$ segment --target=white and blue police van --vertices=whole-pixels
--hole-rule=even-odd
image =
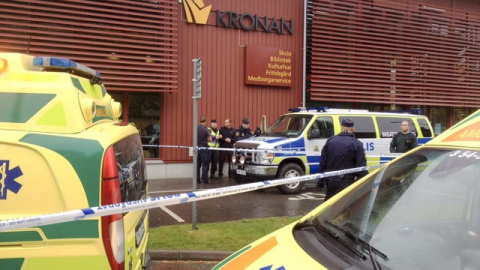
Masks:
[[[350,118],[354,121],[355,129],[354,135],[362,142],[367,158],[367,165],[371,166],[387,162],[399,154],[390,154],[389,148],[391,140],[396,133],[400,131],[401,122],[406,120],[410,122],[412,132],[417,136],[418,144],[420,146],[431,140],[434,136],[430,122],[426,116],[413,113],[391,112],[371,112],[367,110],[337,109],[331,109],[323,107],[317,108],[305,108],[291,109],[289,113],[282,115],[261,135],[238,141],[234,146],[235,152],[233,159],[233,168],[235,172],[235,178],[237,182],[272,180],[318,173],[321,156],[321,151],[327,139],[341,131],[340,122],[345,118]],[[286,194],[294,194],[299,192],[303,189],[305,182],[294,183],[278,186],[279,190]]]

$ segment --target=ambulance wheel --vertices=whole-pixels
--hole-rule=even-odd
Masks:
[[[281,167],[277,175],[278,179],[303,176],[304,172],[301,167],[297,164],[293,163],[289,163]],[[296,182],[292,183],[283,185],[277,187],[282,193],[287,194],[294,194],[298,193],[303,189],[304,183],[305,182]]]

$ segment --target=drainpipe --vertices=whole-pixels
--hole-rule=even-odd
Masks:
[[[304,20],[303,45],[303,60],[302,85],[302,107],[306,107],[306,59],[307,51],[306,53],[307,47],[307,4],[308,0],[304,0]]]

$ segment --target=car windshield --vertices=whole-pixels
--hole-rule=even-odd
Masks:
[[[369,177],[369,179],[323,211],[313,223],[339,236],[337,240],[352,245],[354,249],[366,251],[368,255],[374,254],[376,263],[380,265],[379,269],[478,269],[480,262],[480,152],[463,149],[442,149],[422,148],[393,162]]]
[[[295,137],[301,134],[305,128],[312,118],[312,115],[306,115],[296,114],[294,115],[286,115],[282,116],[273,123],[262,135],[267,136],[292,137]]]

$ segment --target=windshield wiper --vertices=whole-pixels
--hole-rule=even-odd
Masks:
[[[284,132],[274,132],[272,133],[267,133],[271,136],[285,136]]]
[[[350,238],[354,240],[355,240],[355,242],[359,244],[364,248],[370,251],[372,251],[383,259],[385,260],[389,260],[388,259],[387,255],[377,249],[372,246],[367,242],[351,232],[352,231],[346,230],[345,231],[345,235]]]
[[[345,236],[353,240],[363,248],[365,249],[373,252],[385,260],[388,260],[388,256],[384,253],[375,248],[366,241],[360,238],[352,232],[349,230],[341,227],[337,225],[330,221],[326,221],[327,223],[344,232]]]
[[[339,235],[330,229],[326,227],[322,224],[302,224],[300,223],[295,226],[296,228],[313,227],[317,227],[321,229],[324,232],[331,236],[336,240],[346,247],[351,251],[361,258],[361,259],[366,260],[367,258],[364,254],[353,247],[339,237]]]

